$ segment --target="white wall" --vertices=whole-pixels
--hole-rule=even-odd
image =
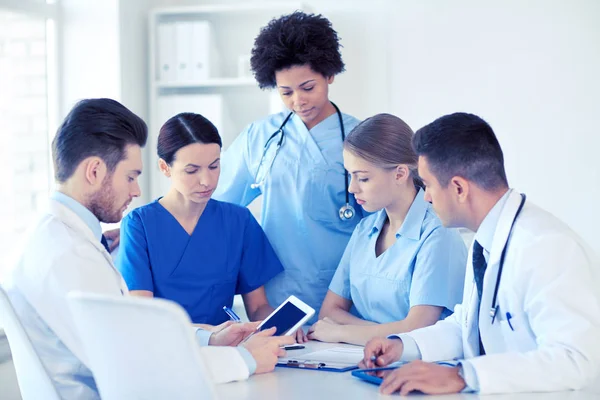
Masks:
[[[364,118],[379,112],[390,112],[389,63],[388,45],[387,40],[388,29],[386,25],[387,9],[398,0],[264,0],[269,3],[302,3],[308,11],[322,14],[331,21],[341,40],[343,59],[346,65],[346,71],[336,77],[330,89],[330,97],[343,111],[359,118]],[[163,4],[167,3],[171,4],[175,3],[183,5],[224,3],[233,4],[247,2],[243,0],[163,0]],[[251,0],[258,3],[262,0]],[[265,25],[270,21],[264,21]]]
[[[416,129],[444,114],[459,111],[476,113],[488,121],[494,129],[504,150],[507,172],[511,186],[527,193],[529,199],[561,218],[583,237],[600,254],[600,241],[597,234],[600,218],[596,203],[600,197],[600,165],[595,161],[600,143],[600,23],[600,2],[593,0],[556,1],[534,0],[526,1],[506,0],[502,2],[459,1],[394,2],[389,13],[391,19],[388,43],[392,71],[390,85],[393,112],[400,116]]]
[[[600,195],[600,165],[594,162],[596,149],[600,147],[600,77],[600,3],[596,0],[506,0],[499,2],[427,0],[353,0],[343,1],[329,0],[303,2],[312,10],[329,18],[340,35],[347,71],[338,77],[331,89],[331,98],[345,111],[362,118],[381,112],[391,112],[403,118],[415,129],[444,114],[462,110],[478,114],[492,125],[504,149],[509,183],[529,195],[529,199],[563,219],[600,254],[600,241],[595,234],[595,227],[600,225],[600,216],[595,204]],[[209,1],[188,1],[184,3],[213,3]],[[241,0],[220,0],[235,4]]]
[[[119,101],[143,119],[148,122],[148,56],[147,31],[148,11],[161,1],[143,0],[61,0],[60,64],[62,79],[60,83],[60,119],[64,118],[75,102],[83,98],[106,97]],[[144,153],[144,165],[146,170],[139,180],[142,191],[142,197],[131,204],[130,210],[149,201],[146,190],[149,186],[148,169],[155,166],[148,163],[148,149]]]
[[[121,102],[144,120],[151,129],[149,110],[149,68],[148,63],[149,57],[148,34],[148,12],[154,7],[161,4],[161,0],[119,0],[119,54],[122,61],[120,65],[120,72]],[[143,152],[144,171],[139,180],[142,196],[130,204],[129,211],[152,200],[150,194],[150,183],[151,171],[158,168],[150,154],[156,151],[151,145],[152,141],[149,137],[146,147]],[[157,134],[149,129],[149,136]]]
[[[579,233],[600,253],[600,240],[594,236],[594,226],[600,226],[600,216],[594,204],[600,196],[600,166],[592,161],[600,142],[595,128],[600,126],[600,78],[600,2],[593,0],[544,0],[489,2],[470,0],[445,1],[349,0],[312,0],[304,2],[311,10],[329,17],[340,36],[347,69],[331,87],[331,98],[346,112],[364,118],[379,112],[391,112],[403,118],[415,129],[446,113],[461,111],[477,113],[489,122],[495,130],[505,151],[507,171],[511,185],[527,193],[530,199],[564,220]],[[78,63],[64,67],[66,89],[62,104],[72,104],[73,97],[112,93],[147,120],[148,89],[146,28],[148,11],[151,7],[214,3],[218,1],[170,0],[65,0],[66,4],[84,3],[102,4],[103,8],[94,11],[96,19],[79,21],[71,27],[73,35],[62,46],[83,45],[83,33],[93,39],[94,46],[77,57]],[[217,3],[236,3],[242,0],[221,0]],[[98,26],[104,15],[105,24]],[[97,65],[90,60],[103,60]]]
[[[210,4],[218,1],[184,0],[63,0],[62,20],[64,28],[60,37],[62,50],[61,69],[63,80],[60,84],[60,118],[63,118],[77,100],[88,97],[110,97],[120,101],[148,122],[150,118],[148,114],[148,13],[153,7],[187,5]],[[383,68],[387,70],[386,42],[380,39],[386,35],[386,25],[381,23],[381,11],[388,2],[384,0],[365,1],[351,0],[342,3],[332,0],[303,2],[313,11],[322,13],[329,17],[340,34],[344,47],[342,51],[348,70],[337,78],[331,89],[331,97],[344,111],[362,118],[383,111],[390,111],[387,86],[388,74],[374,74],[369,71]],[[149,170],[157,167],[151,161],[150,152],[155,150],[148,147],[144,153],[145,171],[140,180],[142,187],[142,198],[131,207],[149,201]],[[221,0],[217,3],[235,3],[239,0]],[[283,4],[289,0],[278,0]]]
[[[61,80],[59,88],[60,104],[60,117],[63,118],[77,101],[83,98],[98,97],[109,97],[119,100],[121,95],[120,80],[120,68],[118,10],[118,0],[61,0],[59,44],[60,58],[59,64]]]
[[[346,65],[346,71],[336,77],[330,89],[330,98],[345,112],[362,119],[383,112],[391,112],[390,94],[392,93],[389,87],[391,59],[386,38],[388,30],[386,23],[386,9],[393,0],[347,0],[343,1],[329,0],[305,1],[313,12],[322,14],[330,20],[334,29],[338,32],[342,46],[341,50],[343,59]]]

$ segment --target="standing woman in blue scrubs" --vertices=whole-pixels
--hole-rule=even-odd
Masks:
[[[242,295],[249,320],[262,320],[273,310],[265,296],[264,284],[282,271],[282,266],[261,228],[247,208],[210,199],[219,181],[220,167],[221,139],[214,125],[200,114],[182,113],[171,118],[161,128],[157,146],[160,171],[171,180],[171,188],[166,195],[147,205],[135,209],[124,218],[121,227],[121,241],[117,265],[133,295],[152,296],[173,300],[183,306],[195,324],[217,325],[229,320],[222,306],[231,307],[235,293]]]
[[[451,313],[455,305],[462,300],[467,250],[456,230],[444,228],[429,203],[425,200],[422,184],[416,175],[417,157],[412,147],[413,130],[399,118],[388,114],[379,114],[360,123],[346,138],[343,155],[345,166],[352,176],[350,191],[366,211],[375,213],[363,219],[356,228],[331,283],[319,316],[320,320],[309,329],[309,338],[330,342],[344,342],[363,345],[373,337],[408,331],[433,324]],[[353,304],[359,317],[349,312]]]
[[[343,166],[342,153],[343,138],[360,121],[342,112],[329,100],[328,91],[336,75],[344,70],[337,33],[333,29],[329,20],[319,15],[296,12],[271,21],[260,32],[252,49],[251,66],[260,88],[276,88],[288,110],[251,123],[236,139],[222,158],[222,183],[215,194],[215,198],[246,206],[259,196],[263,195],[261,224],[284,267],[284,271],[265,285],[268,301],[275,306],[291,295],[297,296],[316,310],[317,315],[329,284],[354,228],[362,216],[362,211],[347,194],[347,177]],[[340,216],[340,210],[347,212]]]

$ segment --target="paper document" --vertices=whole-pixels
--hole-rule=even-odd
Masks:
[[[328,363],[355,365],[359,363],[363,359],[364,353],[364,347],[336,347],[304,354],[295,358],[297,359],[314,361]],[[280,361],[286,360],[288,359],[280,359]]]

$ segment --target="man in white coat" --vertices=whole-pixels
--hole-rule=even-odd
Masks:
[[[366,346],[362,367],[384,366],[398,360],[413,361],[385,376],[381,391],[387,394],[399,391],[403,395],[415,390],[431,394],[441,394],[468,391],[485,394],[496,393],[555,391],[583,388],[598,378],[600,363],[600,300],[599,265],[583,241],[567,226],[555,217],[526,200],[525,196],[509,188],[504,169],[503,153],[492,129],[484,120],[472,114],[458,113],[442,117],[419,130],[414,137],[414,146],[419,157],[418,171],[426,186],[426,197],[446,227],[465,227],[475,232],[474,242],[469,253],[462,304],[456,306],[454,314],[432,326],[407,333],[372,339]],[[442,360],[459,360],[455,368],[433,363]]]
[[[142,171],[141,149],[147,140],[147,126],[141,119],[118,102],[108,99],[89,99],[77,103],[58,130],[52,148],[56,177],[59,187],[50,200],[49,208],[31,232],[17,264],[10,274],[5,286],[11,300],[35,348],[61,397],[67,399],[95,399],[100,397],[67,304],[66,296],[71,290],[109,294],[127,294],[128,290],[120,274],[115,268],[107,249],[107,243],[101,232],[100,222],[118,222],[132,199],[141,195],[137,179]],[[253,336],[240,347],[205,347],[201,349],[214,380],[219,383],[247,378],[250,374],[271,371],[276,363],[280,345],[293,343],[293,338],[270,337],[274,332],[265,331]],[[255,328],[256,324],[235,324],[217,332],[197,331],[199,344],[236,345]]]

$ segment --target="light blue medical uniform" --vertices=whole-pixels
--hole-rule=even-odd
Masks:
[[[253,189],[249,186],[254,182],[267,140],[279,127],[289,112],[285,111],[251,124],[236,139],[222,157],[220,182],[214,197],[222,200],[246,206],[259,195],[263,195],[261,224],[284,267],[284,271],[266,284],[266,292],[270,304],[276,307],[290,295],[295,295],[316,310],[315,321],[329,284],[354,228],[364,214],[351,195],[350,202],[356,209],[356,216],[348,221],[341,221],[338,210],[345,204],[345,179],[342,154],[343,146],[338,116],[335,112],[309,131],[298,115],[293,115],[284,128],[284,141],[263,186]],[[342,114],[346,135],[360,122],[356,118]],[[277,140],[273,140],[271,146],[275,146]]]
[[[387,323],[405,319],[411,307],[419,305],[443,306],[442,319],[451,314],[455,305],[461,302],[462,298],[467,250],[460,236],[455,230],[444,228],[429,203],[424,200],[424,192],[421,188],[416,196],[408,212],[402,225],[396,233],[396,242],[376,258],[376,242],[388,215],[384,209],[363,219],[355,230],[329,288],[334,293],[352,301],[361,318],[378,323]]]
[[[193,322],[217,325],[229,319],[222,306],[232,307],[234,294],[246,294],[262,286],[284,269],[261,228],[247,208],[210,199],[191,236],[187,233],[171,213],[164,208],[157,200],[134,210],[124,218],[121,227],[121,247],[116,264],[130,290],[151,290],[155,296],[178,302],[188,313]]]

